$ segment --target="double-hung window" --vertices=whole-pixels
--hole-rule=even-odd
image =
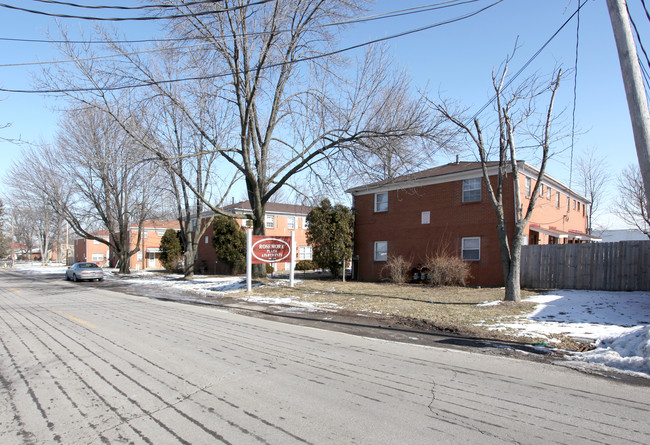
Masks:
[[[525,181],[525,195],[526,197],[530,197],[531,195],[532,186],[532,182],[531,178],[526,178]]]
[[[287,228],[290,230],[294,230],[296,225],[295,222],[296,218],[292,216],[288,216],[290,217],[287,217]]]
[[[469,179],[463,180],[462,187],[462,202],[476,202],[481,201],[481,178],[473,178]]]
[[[299,260],[312,260],[312,247],[310,246],[300,246],[299,249]]]
[[[274,228],[274,216],[272,215],[266,215],[265,218],[265,227],[268,228]]]
[[[375,196],[374,209],[375,212],[386,212],[388,209],[388,196],[387,192],[382,192],[384,193],[377,193],[373,196]]]
[[[375,241],[374,244],[374,260],[377,261],[386,261],[387,259],[387,241]]]
[[[480,237],[467,237],[462,239],[462,260],[469,261],[480,261]]]

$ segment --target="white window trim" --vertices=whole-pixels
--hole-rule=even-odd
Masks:
[[[288,216],[287,219],[287,229],[291,230],[295,230],[296,226],[296,217],[292,216]]]
[[[300,246],[299,249],[299,260],[312,260],[313,258],[313,254],[312,247],[310,246]]]
[[[100,253],[93,253],[91,257],[93,262],[98,261],[96,262],[104,261],[104,254]]]
[[[481,255],[480,237],[463,237],[461,240],[461,259],[464,261],[480,261]],[[465,249],[465,242],[472,240],[478,240],[478,253],[478,258],[465,258],[465,251],[473,251],[477,250],[477,249]]]
[[[429,211],[424,211],[422,212],[421,213],[421,224],[430,224],[430,216],[431,212]]]
[[[274,215],[265,215],[265,228],[275,228],[275,219]],[[269,222],[270,220],[270,224],[269,226]]]
[[[378,213],[379,212],[387,212],[388,210],[388,192],[379,192],[381,193],[376,193],[374,196],[374,212]],[[381,196],[385,196],[385,200],[382,204],[386,207],[385,208],[381,209],[378,208],[378,197]]]
[[[387,255],[388,245],[387,241],[375,241],[374,244],[374,261],[387,261]],[[378,245],[379,245],[382,244],[385,246],[385,252],[384,250],[383,255],[378,257],[378,253],[382,253],[381,251],[378,251]]]
[[[461,185],[462,189],[462,203],[479,202],[482,200],[482,178],[469,178],[463,180]],[[474,192],[478,189],[478,199],[467,200],[465,196],[465,192]],[[465,184],[469,184],[471,180],[473,182],[478,181],[478,188],[474,188],[467,190],[465,188]]]
[[[309,228],[309,224],[306,217],[303,217],[302,220],[302,226],[303,230],[307,230]]]

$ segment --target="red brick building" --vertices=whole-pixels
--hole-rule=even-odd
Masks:
[[[140,250],[130,257],[130,267],[131,271],[150,269],[159,269],[163,268],[159,258],[160,254],[160,240],[167,229],[179,230],[179,221],[157,220],[146,220],[143,225],[143,231],[140,242]],[[74,262],[93,262],[103,267],[116,267],[117,260],[110,251],[107,245],[93,239],[76,238],[74,242]],[[131,249],[135,248],[139,226],[135,225],[128,228]],[[107,240],[109,235],[107,230],[92,233]]]
[[[279,203],[266,203],[265,232],[267,236],[290,236],[292,231],[295,232],[296,254],[296,261],[312,259],[312,247],[307,244],[306,237],[307,224],[306,217],[312,207]],[[212,244],[213,232],[209,227],[198,244],[197,267],[200,272],[212,274],[231,274],[230,268],[225,264],[217,262],[216,253]],[[237,213],[252,215],[251,207],[249,201],[243,201],[223,207],[224,210]],[[278,271],[289,271],[289,263],[277,263],[272,266]],[[241,228],[252,227],[252,220],[236,219]],[[207,217],[202,220],[207,220]]]
[[[416,266],[443,250],[470,262],[472,278],[470,284],[488,286],[503,286],[503,275],[497,231],[497,219],[484,183],[479,162],[457,162],[386,181],[353,188],[346,192],[353,194],[355,217],[354,273],[361,280],[378,280],[389,256],[402,256]],[[524,232],[525,244],[573,243],[593,240],[586,233],[589,201],[552,177],[545,175],[532,217]],[[508,175],[504,182],[504,203],[509,237],[514,236],[515,205],[522,205],[525,212],[538,174],[538,169],[527,163],[518,161],[520,196],[515,196],[512,176]],[[492,162],[487,165],[492,184],[495,188],[498,162]]]

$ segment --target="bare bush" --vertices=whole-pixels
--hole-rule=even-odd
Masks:
[[[386,264],[382,269],[382,276],[386,276],[391,282],[398,284],[409,282],[409,275],[411,267],[411,262],[401,256],[390,256],[389,254]]]
[[[446,254],[439,254],[435,256],[427,258],[425,265],[423,269],[428,269],[428,282],[435,286],[464,286],[471,277],[469,263],[465,262],[459,257]]]

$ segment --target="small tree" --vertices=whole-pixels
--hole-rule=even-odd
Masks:
[[[610,177],[608,165],[604,162],[605,157],[598,154],[595,150],[591,150],[582,157],[578,159],[577,168],[578,178],[582,186],[584,194],[591,202],[588,211],[588,222],[587,233],[591,234],[593,230],[593,219],[604,197],[607,183]]]
[[[615,208],[619,216],[628,224],[635,227],[650,238],[650,207],[647,201],[642,177],[638,165],[629,165],[621,174],[618,185],[619,197],[617,204]]]
[[[161,239],[160,244],[161,253],[160,256],[160,260],[167,271],[173,271],[177,269],[182,253],[181,244],[178,233],[173,229],[167,229]]]
[[[307,231],[307,242],[313,246],[313,261],[318,267],[329,269],[334,276],[338,276],[344,268],[344,262],[352,257],[352,241],[354,217],[350,209],[340,204],[332,206],[328,199],[324,199],[319,206],[313,208],[307,216],[309,227]]]
[[[510,82],[506,82],[508,58],[498,74],[495,70],[492,75],[492,82],[494,90],[494,106],[496,113],[495,132],[499,142],[495,148],[498,153],[498,167],[495,184],[491,182],[488,170],[488,157],[492,148],[491,141],[484,138],[484,130],[477,117],[473,117],[473,127],[462,119],[445,104],[433,104],[435,109],[474,144],[477,149],[482,169],[484,186],[497,218],[497,230],[505,283],[505,301],[521,302],[520,280],[521,256],[525,228],[529,222],[535,207],[538,191],[542,184],[553,138],[551,127],[553,120],[553,107],[561,76],[561,69],[554,74],[551,81],[540,87],[534,77],[527,80],[513,90],[507,89]],[[521,123],[527,128],[529,138],[541,159],[540,169],[526,210],[520,202],[515,202],[515,219],[513,236],[508,238],[507,209],[504,198],[505,181],[512,181],[515,198],[520,196],[519,174],[517,156],[518,140],[516,136],[521,134]],[[543,114],[539,115],[535,112],[535,103],[545,92],[549,94],[550,98]],[[540,119],[536,122],[531,121],[536,117]]]
[[[213,247],[215,248],[217,259],[224,262],[230,266],[233,274],[239,273],[245,269],[246,263],[245,255],[246,253],[246,235],[234,219],[222,215],[215,217],[213,224]]]

